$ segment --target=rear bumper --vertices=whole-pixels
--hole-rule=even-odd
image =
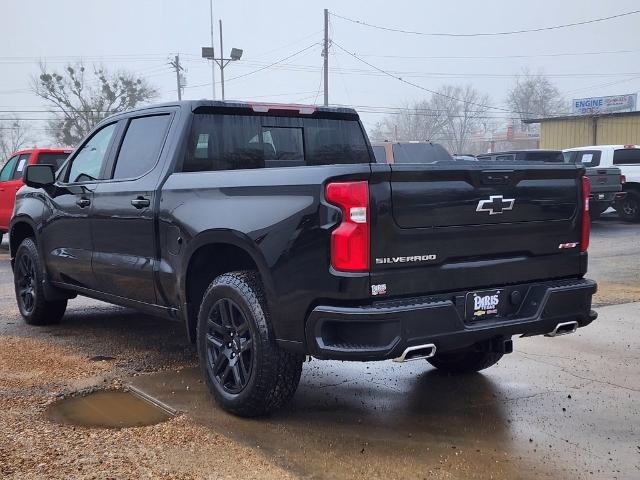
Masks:
[[[597,318],[597,314],[591,310],[591,300],[598,287],[594,281],[586,279],[571,279],[501,287],[512,305],[508,314],[483,321],[465,322],[465,292],[456,292],[439,295],[373,303],[368,305],[353,307],[318,306],[309,315],[306,325],[306,338],[309,355],[324,359],[358,360],[365,361],[398,358],[407,347],[433,343],[439,352],[452,351],[481,342],[509,338],[513,335],[529,336],[550,333],[560,323],[574,321],[582,328]],[[520,297],[516,304],[511,297]]]

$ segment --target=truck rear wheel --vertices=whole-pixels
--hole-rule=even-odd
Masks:
[[[200,367],[209,389],[221,406],[226,410],[237,415],[249,417],[263,415],[280,407],[293,397],[300,379],[303,357],[280,349],[276,343],[270,322],[262,285],[256,272],[242,271],[223,274],[215,279],[205,292],[198,315],[197,343]]]
[[[629,222],[640,222],[640,194],[636,191],[628,191],[626,196],[616,204],[616,209],[622,219]]]
[[[502,357],[503,353],[476,351],[472,346],[471,348],[454,352],[439,353],[434,357],[428,359],[429,363],[440,370],[453,373],[470,373],[479,371],[487,368],[497,363]]]
[[[27,324],[34,325],[47,325],[59,323],[65,312],[67,305],[67,300],[47,301],[44,294],[43,281],[43,268],[36,245],[32,238],[26,238],[17,249],[14,266],[14,283],[17,301],[20,312]]]

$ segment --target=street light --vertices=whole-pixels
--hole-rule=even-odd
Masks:
[[[232,48],[230,54],[230,58],[223,58],[223,45],[222,22],[220,19],[219,23],[220,33],[220,50],[221,58],[215,58],[213,47],[202,47],[202,57],[213,61],[219,66],[221,74],[221,84],[222,100],[225,100],[224,71],[224,68],[232,61],[237,61],[241,59],[243,53],[243,49]]]

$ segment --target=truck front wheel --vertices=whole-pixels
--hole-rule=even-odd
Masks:
[[[479,371],[487,368],[497,363],[502,357],[503,353],[476,351],[474,347],[471,348],[454,352],[437,353],[436,356],[428,359],[429,363],[440,370],[452,373],[470,373]]]
[[[48,301],[45,299],[43,281],[44,269],[35,243],[32,238],[26,238],[17,249],[14,265],[14,281],[16,297],[20,312],[26,323],[32,325],[47,325],[59,323],[65,312],[67,305],[67,300]]]
[[[214,279],[205,292],[198,315],[197,343],[200,367],[209,389],[221,406],[226,410],[237,415],[250,417],[266,414],[280,407],[293,397],[300,379],[303,357],[283,350],[277,346],[271,325],[261,281],[255,272],[241,271],[224,274]]]

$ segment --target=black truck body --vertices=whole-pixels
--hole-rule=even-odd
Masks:
[[[28,167],[25,186],[18,194],[9,235],[19,309],[29,323],[51,323],[61,318],[67,299],[80,294],[183,322],[188,336],[198,344],[202,370],[212,392],[226,409],[242,415],[262,414],[280,405],[294,393],[305,354],[325,359],[370,360],[428,358],[435,366],[452,371],[479,370],[511,350],[511,336],[570,333],[596,319],[590,303],[597,286],[585,278],[589,229],[588,186],[582,165],[566,164],[451,162],[388,165],[377,163],[356,112],[348,109],[190,101],[144,108],[111,117],[97,126],[52,179],[46,168]],[[45,303],[47,314],[37,309]]]

